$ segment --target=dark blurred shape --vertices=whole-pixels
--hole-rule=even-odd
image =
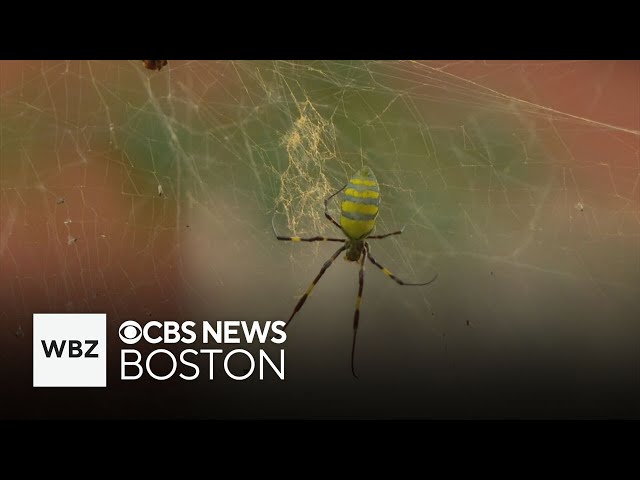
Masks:
[[[156,70],[160,71],[163,67],[167,65],[168,61],[166,60],[142,60],[144,67],[150,70]]]

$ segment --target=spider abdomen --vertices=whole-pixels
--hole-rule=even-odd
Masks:
[[[364,167],[350,179],[344,191],[344,196],[341,207],[340,225],[347,236],[351,239],[355,240],[364,238],[372,232],[375,226],[376,219],[379,212],[380,198],[380,189],[376,178],[372,171],[369,167]]]

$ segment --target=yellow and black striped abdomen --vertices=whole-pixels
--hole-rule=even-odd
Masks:
[[[365,237],[373,231],[379,210],[380,200],[380,191],[378,183],[373,173],[369,167],[365,167],[351,178],[344,191],[344,197],[341,206],[341,210],[340,223],[346,235],[352,239],[360,239]]]

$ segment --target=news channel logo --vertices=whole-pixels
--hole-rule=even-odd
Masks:
[[[33,387],[106,387],[106,314],[68,313],[38,313],[33,315]]]

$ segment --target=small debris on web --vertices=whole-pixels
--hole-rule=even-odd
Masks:
[[[63,197],[59,197],[56,202],[59,205],[65,203],[65,198]]]
[[[17,338],[22,338],[24,337],[24,333],[22,329],[21,324],[16,331],[15,334]]]
[[[76,243],[78,239],[77,238],[70,235],[69,234],[68,241],[68,245],[71,245]]]
[[[69,218],[65,220],[64,219],[64,224],[67,225],[71,223],[73,221]]]
[[[158,188],[158,193],[159,197],[162,197],[163,195],[163,189],[162,185],[159,184],[157,188]]]
[[[168,60],[142,60],[143,64],[143,66],[147,69],[160,71],[162,68],[168,64]]]
[[[581,202],[579,202],[575,204],[575,208],[581,212],[585,211],[584,210],[584,204]]]

